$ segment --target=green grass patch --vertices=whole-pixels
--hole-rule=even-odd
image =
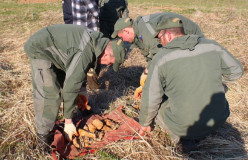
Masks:
[[[35,23],[36,22],[41,21],[40,15],[43,13],[45,13],[48,11],[57,11],[62,10],[62,6],[61,2],[51,3],[30,4],[22,4],[11,1],[13,2],[10,2],[0,1],[0,13],[1,17],[0,33],[3,32],[4,32],[5,28],[11,26],[16,27],[16,25],[21,25],[27,22]]]

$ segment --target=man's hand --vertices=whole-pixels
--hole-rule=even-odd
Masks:
[[[64,130],[65,135],[68,141],[72,141],[72,136],[77,133],[76,128],[72,121],[72,119],[65,119],[65,123]]]
[[[134,96],[135,99],[141,99],[143,87],[142,86],[138,87],[135,91]]]
[[[139,134],[142,136],[146,135],[144,134],[147,133],[151,132],[152,128],[151,130],[151,126],[148,126],[144,127],[142,125],[139,131]]]

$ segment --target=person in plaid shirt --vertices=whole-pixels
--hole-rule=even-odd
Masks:
[[[98,21],[99,11],[97,3],[96,4],[95,0],[72,0],[72,10],[73,20],[73,24],[79,25],[83,25],[87,27],[89,29],[95,31],[97,31],[98,27]]]

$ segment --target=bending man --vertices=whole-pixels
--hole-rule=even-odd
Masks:
[[[62,24],[45,27],[30,37],[24,48],[31,62],[34,103],[35,119],[35,124],[37,131],[37,135],[46,143],[48,143],[48,136],[54,125],[58,114],[60,105],[63,96],[65,125],[64,130],[67,138],[71,140],[72,136],[77,130],[72,122],[72,113],[76,105],[75,102],[76,98],[81,91],[81,87],[85,80],[87,73],[90,68],[94,68],[101,64],[109,65],[113,64],[113,69],[117,72],[119,65],[123,62],[125,55],[125,50],[121,41],[111,41],[107,38],[103,38],[102,33],[91,31],[82,26]],[[65,77],[60,77],[59,72],[65,72]]]

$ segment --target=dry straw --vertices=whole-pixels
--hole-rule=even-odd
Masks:
[[[183,155],[178,148],[171,145],[167,137],[166,132],[157,127],[151,134],[151,137],[133,141],[122,141],[105,146],[102,150],[110,155],[114,155],[120,159],[162,159],[188,159],[189,157],[193,159],[246,159],[248,148],[248,110],[248,86],[247,63],[248,49],[247,51],[248,27],[247,10],[241,12],[235,9],[219,10],[208,10],[208,12],[198,11],[197,7],[195,12],[191,14],[183,14],[199,24],[206,36],[217,41],[224,46],[231,52],[241,61],[245,68],[245,73],[241,79],[235,82],[228,84],[229,90],[227,94],[227,98],[230,104],[231,114],[227,122],[223,127],[200,143],[198,151],[192,152],[188,155]],[[29,61],[23,50],[23,45],[30,35],[42,27],[52,24],[58,23],[62,23],[62,10],[60,11],[50,11],[40,15],[42,20],[37,23],[27,22],[16,26],[11,23],[0,36],[0,88],[1,92],[0,97],[0,159],[51,159],[50,155],[37,148],[37,139],[35,135],[32,95],[30,68]],[[132,101],[134,89],[139,86],[139,77],[146,64],[145,60],[138,49],[134,49],[129,56],[118,73],[113,72],[111,68],[105,68],[101,71],[100,78],[100,82],[107,88],[94,91],[89,91],[92,108],[98,113],[109,111],[120,105],[124,105],[128,113],[134,117],[138,116],[137,110],[133,110],[127,101]],[[136,6],[129,5],[131,16],[133,19],[139,14],[143,15],[161,11],[168,8],[167,6],[147,9],[144,5]],[[102,159],[101,154],[89,154],[84,159]],[[31,16],[27,10],[22,15]],[[171,8],[169,9],[176,12],[181,10]]]

